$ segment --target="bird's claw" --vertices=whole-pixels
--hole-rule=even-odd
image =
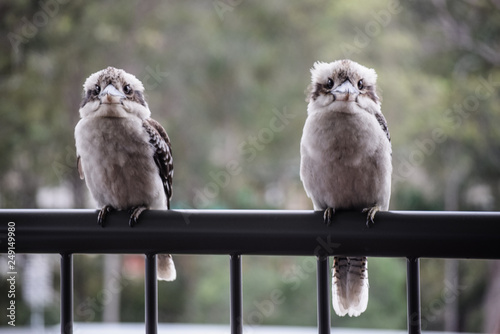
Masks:
[[[330,226],[332,221],[332,218],[335,213],[335,209],[330,207],[328,207],[324,212],[324,224],[325,222],[326,226]]]
[[[97,222],[99,226],[104,227],[104,222],[106,217],[108,213],[114,210],[114,208],[113,207],[109,205],[106,205],[102,207],[98,214]]]
[[[143,211],[147,210],[147,207],[145,206],[137,206],[139,207],[135,207],[130,210],[131,215],[129,221],[129,226],[132,227],[137,224],[139,217]]]
[[[377,205],[375,205],[375,206],[363,209],[362,213],[368,213],[367,216],[366,225],[369,229],[370,225],[370,224],[374,225],[374,219],[377,212],[380,211],[380,207]]]

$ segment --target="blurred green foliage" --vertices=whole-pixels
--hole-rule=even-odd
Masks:
[[[175,169],[173,208],[225,208],[312,209],[299,180],[299,140],[306,115],[305,90],[310,81],[309,70],[314,62],[349,58],[376,69],[383,110],[392,135],[394,172],[391,210],[498,210],[500,206],[500,44],[500,9],[497,1],[323,1],[291,2],[282,0],[262,1],[106,1],[96,2],[51,0],[39,1],[0,1],[0,208],[33,208],[45,206],[52,190],[67,189],[71,195],[65,205],[52,202],[51,207],[93,207],[83,182],[78,177],[75,165],[73,130],[77,122],[82,83],[88,75],[108,66],[123,68],[143,81],[153,117],[162,123],[172,139]],[[243,261],[245,323],[252,327],[261,324],[315,325],[315,270],[313,258],[247,257]],[[179,277],[174,283],[159,283],[160,322],[228,323],[229,304],[228,256],[175,256]],[[367,312],[358,318],[333,318],[333,326],[383,328],[406,328],[404,259],[370,259],[371,296]],[[495,278],[488,269],[495,264],[484,261],[461,261],[459,269],[454,275],[463,287],[452,301],[458,301],[460,330],[481,331],[488,315],[481,311],[489,285]],[[443,260],[422,260],[422,310],[427,329],[444,329],[444,311],[452,302],[442,297],[447,288]],[[75,264],[75,306],[102,292],[101,256],[79,256]],[[143,278],[123,277],[120,315],[122,321],[143,321]],[[101,321],[101,306],[92,317],[76,310],[75,321]],[[57,323],[57,298],[44,315],[47,323]],[[18,324],[30,322],[25,314]]]

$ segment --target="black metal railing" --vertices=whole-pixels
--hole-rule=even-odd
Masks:
[[[322,212],[303,211],[239,210],[188,210],[148,211],[143,214],[139,223],[131,229],[128,225],[128,215],[124,212],[115,212],[109,215],[103,229],[96,224],[96,210],[0,210],[0,253],[6,253],[8,249],[8,226],[15,224],[15,253],[55,253],[61,255],[61,333],[73,333],[73,270],[72,255],[76,253],[127,254],[133,253],[145,254],[145,325],[147,334],[157,333],[157,300],[156,253],[188,254],[230,254],[230,321],[231,333],[242,333],[243,327],[242,314],[241,255],[262,255],[317,256],[317,295],[318,330],[319,334],[330,333],[330,271],[328,257],[339,254],[356,256],[401,257],[407,258],[407,289],[408,333],[413,334],[421,332],[419,268],[419,257],[500,259],[500,212],[408,212],[404,211],[378,212],[373,227],[367,228],[365,224],[366,215],[355,212],[337,212],[330,227],[323,223]]]

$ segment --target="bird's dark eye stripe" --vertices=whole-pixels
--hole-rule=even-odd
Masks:
[[[136,90],[134,96],[133,100],[134,100],[140,104],[144,106],[146,106],[146,103],[143,94],[139,91]]]
[[[94,95],[94,91],[92,90],[88,90],[86,95],[83,98],[80,104],[80,108],[82,108],[91,100],[93,95]]]

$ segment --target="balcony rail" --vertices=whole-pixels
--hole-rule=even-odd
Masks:
[[[145,333],[157,334],[157,300],[156,253],[188,254],[226,254],[230,256],[230,326],[232,334],[243,333],[242,308],[242,286],[241,255],[254,255],[317,256],[317,298],[318,334],[330,333],[330,272],[328,256],[336,255],[388,257],[407,257],[407,290],[408,334],[421,333],[419,258],[455,258],[500,259],[500,212],[420,212],[400,211],[378,212],[374,225],[368,228],[365,223],[366,215],[357,212],[343,211],[337,212],[330,227],[323,223],[322,212],[270,210],[177,210],[144,212],[139,223],[131,229],[128,225],[128,214],[124,212],[114,212],[108,215],[105,228],[99,227],[96,222],[96,210],[0,210],[0,253],[7,253],[9,249],[9,231],[15,230],[15,253],[53,253],[61,255],[61,333],[68,334],[73,333],[73,253],[123,254],[145,254]]]

